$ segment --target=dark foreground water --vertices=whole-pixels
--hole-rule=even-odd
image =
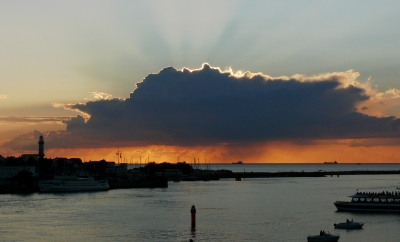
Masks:
[[[349,176],[314,178],[280,178],[246,179],[241,181],[227,180],[204,182],[189,182],[169,183],[169,189],[134,189],[112,190],[105,192],[58,194],[0,195],[0,241],[187,241],[191,238],[195,241],[306,241],[307,235],[318,234],[321,229],[341,236],[340,241],[361,241],[365,242],[380,241],[400,241],[400,214],[367,214],[336,212],[333,202],[337,200],[348,200],[347,196],[357,191],[394,191],[400,182],[400,175],[359,175]],[[365,223],[364,229],[350,231],[333,229],[333,224],[345,221],[347,218]],[[197,224],[194,231],[190,224],[190,208],[194,204],[197,210]]]

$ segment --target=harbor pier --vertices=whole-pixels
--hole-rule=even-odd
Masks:
[[[221,179],[226,179],[233,178],[237,179],[238,177],[242,178],[263,178],[286,177],[322,177],[331,176],[352,175],[385,175],[400,174],[400,170],[396,171],[397,170],[379,171],[370,171],[360,170],[358,171],[326,171],[304,172],[247,172],[220,172],[216,171],[217,176]]]

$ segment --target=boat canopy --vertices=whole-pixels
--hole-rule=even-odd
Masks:
[[[379,193],[371,192],[358,192],[355,194],[347,197],[356,198],[380,198],[384,199],[389,198],[396,199],[400,199],[400,192],[383,192]]]

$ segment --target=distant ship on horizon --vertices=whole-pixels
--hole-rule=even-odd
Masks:
[[[338,162],[336,161],[332,162],[324,162],[324,164],[338,164]]]
[[[232,164],[243,164],[243,162],[242,161],[238,161],[236,162],[232,162]]]

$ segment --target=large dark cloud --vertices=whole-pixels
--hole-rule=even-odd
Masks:
[[[229,72],[222,72],[205,64],[201,69],[190,71],[186,69],[180,70],[170,67],[164,69],[158,73],[148,75],[125,100],[121,99],[102,100],[65,106],[71,109],[91,115],[87,121],[81,116],[64,121],[67,125],[66,140],[77,139],[70,146],[91,146],[95,144],[100,146],[119,145],[142,145],[157,144],[186,146],[257,142],[272,140],[389,137],[399,137],[399,120],[394,117],[377,117],[360,114],[355,108],[357,104],[369,98],[362,88],[349,85],[343,86],[339,75],[327,75],[316,80],[298,80],[294,78],[273,78],[259,74],[251,74],[236,76]]]

